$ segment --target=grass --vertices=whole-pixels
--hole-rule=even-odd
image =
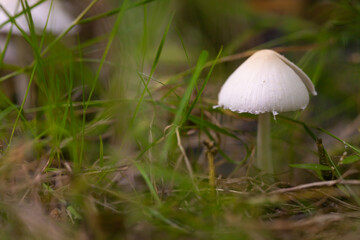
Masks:
[[[360,230],[359,179],[360,160],[359,113],[359,33],[360,5],[354,1],[308,2],[294,10],[285,5],[273,5],[284,10],[285,14],[271,11],[256,1],[174,1],[149,0],[108,2],[93,0],[73,10],[78,13],[72,25],[56,37],[44,31],[37,35],[30,11],[25,11],[31,33],[21,29],[21,36],[5,34],[1,56],[0,129],[0,239],[298,239],[357,239]],[[216,108],[219,89],[231,72],[256,50],[263,48],[273,48],[301,67],[315,83],[318,96],[312,98],[306,111],[281,114],[272,123],[272,149],[277,171],[275,176],[269,176],[254,167],[257,116],[249,114],[239,114]],[[29,81],[24,100],[19,102],[14,89],[14,79],[24,73]],[[11,52],[14,43],[23,44],[16,62],[9,62],[5,51]],[[12,16],[8,14],[13,30],[20,27]],[[69,34],[74,27],[84,30],[74,35]],[[324,174],[330,172],[333,179],[324,180]],[[31,56],[31,61],[22,61],[21,56]],[[209,169],[208,163],[214,163],[214,169]]]

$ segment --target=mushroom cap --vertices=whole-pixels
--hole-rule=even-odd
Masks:
[[[73,19],[63,7],[59,0],[54,0],[51,6],[51,0],[49,0],[42,3],[31,9],[31,13],[36,31],[42,32],[45,27],[47,32],[51,32],[55,34],[59,34],[71,25]],[[23,9],[20,0],[0,0],[0,4],[5,8],[9,15],[13,16],[23,11]],[[24,14],[23,14],[15,19],[16,23],[27,33],[30,32],[26,18]],[[0,25],[9,19],[6,13],[0,8]],[[0,32],[6,33],[9,32],[12,24],[11,21],[0,28]],[[16,26],[13,26],[12,33],[17,35],[21,35],[20,31],[18,30]],[[41,0],[27,0],[30,7],[34,5]],[[49,18],[47,26],[46,25],[48,16],[49,14]]]
[[[317,94],[313,84],[307,75],[298,67],[283,56],[272,50],[259,50],[250,57],[231,74],[222,87],[219,94],[218,106],[228,109],[232,111],[241,113],[246,112],[254,114],[259,114],[267,112],[271,112],[275,115],[281,112],[293,111],[301,109],[305,109],[309,101],[309,92],[314,95]]]

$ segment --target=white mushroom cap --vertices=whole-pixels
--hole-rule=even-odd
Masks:
[[[259,50],[250,57],[239,67],[235,71],[227,80],[222,87],[219,94],[219,99],[218,106],[240,113],[246,112],[254,114],[259,114],[267,112],[271,112],[275,115],[280,112],[293,111],[301,109],[305,109],[309,101],[309,92],[314,95],[317,94],[313,84],[307,75],[298,67],[283,56],[272,50]]]
[[[51,0],[48,0],[32,8],[31,12],[35,28],[40,32],[44,29],[47,21],[48,16],[50,11],[49,21],[47,27],[47,32],[51,32],[55,34],[59,34],[71,25],[73,19],[63,7],[59,0],[54,0],[51,7]],[[0,0],[0,3],[6,10],[11,16],[13,16],[23,11],[23,9],[20,0]],[[15,19],[15,20],[20,27],[27,33],[30,32],[26,18],[24,14],[21,15]],[[0,8],[0,25],[9,19],[6,13]],[[1,28],[0,27],[0,32],[9,32],[12,24],[13,23],[9,22]],[[27,0],[28,4],[30,7],[34,5],[41,0]],[[20,31],[14,26],[12,30],[12,34],[21,35]]]

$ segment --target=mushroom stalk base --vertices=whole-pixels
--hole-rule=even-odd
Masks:
[[[274,169],[271,155],[271,140],[270,136],[271,132],[271,123],[270,119],[271,117],[271,113],[264,113],[259,115],[258,122],[257,144],[257,160],[256,164],[258,168],[265,172],[269,174],[273,174],[274,173]]]

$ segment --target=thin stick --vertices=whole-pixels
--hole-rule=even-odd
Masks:
[[[297,186],[289,188],[285,188],[273,191],[268,194],[279,194],[288,192],[292,192],[310,188],[319,187],[328,187],[333,186],[338,184],[345,185],[360,185],[360,180],[345,180],[340,179],[336,180],[326,181],[316,182],[310,183]]]
[[[216,181],[215,172],[214,155],[216,154],[217,150],[214,142],[207,140],[206,140],[202,143],[205,145],[206,149],[206,157],[208,161],[209,175],[209,184],[212,192],[215,193]]]
[[[181,140],[178,128],[176,128],[176,134],[178,146],[183,156],[185,164],[187,168],[191,179],[194,180],[194,176],[192,168],[189,160],[183,147],[181,143]]]
[[[207,155],[209,170],[209,184],[212,189],[214,189],[215,185],[215,175],[214,158],[213,153],[210,151],[208,151],[206,155]]]

